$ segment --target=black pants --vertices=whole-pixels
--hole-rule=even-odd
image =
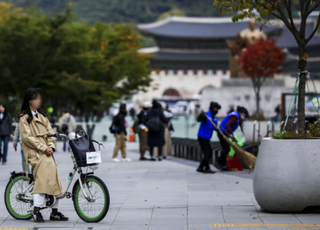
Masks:
[[[7,162],[8,146],[10,138],[10,135],[1,135],[0,138],[0,161],[2,157],[2,162],[5,163]],[[2,149],[2,141],[3,143],[3,152]]]
[[[209,164],[212,157],[212,149],[210,144],[210,140],[205,139],[200,137],[198,137],[198,141],[199,143],[203,154],[203,158],[200,163],[199,168],[203,169],[204,168],[209,168]]]
[[[218,164],[222,167],[226,166],[227,154],[228,154],[230,150],[230,146],[229,144],[220,133],[221,132],[217,132],[218,136],[222,149],[222,153],[219,159],[218,160]]]
[[[68,145],[68,140],[65,138],[63,138],[63,151],[65,151],[70,148],[69,143]],[[67,132],[63,133],[68,136],[69,133]]]
[[[162,147],[153,146],[151,146],[149,147],[150,155],[152,158],[154,155],[154,148],[158,147],[156,148],[158,148],[158,157],[161,157],[162,155]]]

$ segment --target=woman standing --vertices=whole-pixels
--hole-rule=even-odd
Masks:
[[[164,146],[165,142],[164,134],[165,130],[164,125],[167,125],[167,120],[164,115],[161,105],[157,101],[153,101],[152,107],[148,112],[146,118],[146,124],[148,128],[148,144],[150,151],[150,156],[151,156],[150,160],[155,161],[154,154],[154,148],[158,147],[158,160],[161,161],[162,159],[162,147]]]
[[[7,112],[6,107],[4,104],[0,104],[0,162],[2,159],[2,164],[5,165],[7,161],[8,148],[8,144],[11,136],[12,139],[13,137],[12,124],[12,120],[10,114]],[[2,148],[2,142],[3,144],[3,151]]]
[[[35,222],[44,222],[40,209],[46,206],[46,194],[55,196],[62,194],[62,188],[55,160],[53,154],[55,151],[55,138],[50,138],[46,135],[54,133],[48,120],[41,109],[41,89],[31,88],[25,91],[24,99],[21,108],[21,112],[19,116],[19,127],[22,144],[26,159],[32,167],[34,180],[35,182],[33,191],[34,207],[32,215]],[[58,200],[52,208],[50,220],[63,221],[69,220],[62,213],[58,212]]]
[[[131,159],[127,158],[126,145],[127,133],[126,128],[127,124],[125,120],[125,118],[127,115],[126,104],[121,104],[119,110],[118,114],[114,117],[113,121],[113,125],[115,128],[115,132],[116,144],[114,150],[113,157],[113,161],[117,162],[121,161],[117,158],[119,150],[121,150],[122,160],[125,161],[131,161]]]

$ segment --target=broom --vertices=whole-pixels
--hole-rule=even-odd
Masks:
[[[229,144],[235,151],[240,161],[244,163],[250,170],[254,169],[256,161],[256,157],[252,154],[246,151],[241,148],[235,143],[230,140],[229,139],[224,133],[223,134],[214,123],[211,118],[210,119],[206,113],[203,113],[216,129]]]

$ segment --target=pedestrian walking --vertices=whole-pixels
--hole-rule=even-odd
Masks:
[[[172,155],[172,145],[171,136],[171,132],[173,132],[173,126],[171,121],[173,117],[173,113],[172,112],[169,108],[168,105],[164,111],[164,115],[167,120],[167,125],[165,125],[165,130],[164,134],[165,138],[165,145],[163,146],[163,150],[162,155],[165,160],[167,156]]]
[[[63,109],[62,110],[62,115],[59,121],[59,129],[61,133],[68,135],[76,130],[76,124],[74,116],[70,114],[68,110],[65,108]],[[69,151],[70,147],[65,137],[63,140],[63,149],[64,153],[68,148]]]
[[[13,143],[14,150],[17,151],[18,142],[19,143],[21,144],[20,138],[19,125],[17,125],[14,132]],[[22,147],[21,145],[21,150],[20,150],[22,162],[22,166],[23,172],[27,172],[26,171],[30,172],[29,164],[27,163],[24,152]]]
[[[148,129],[146,125],[146,121],[147,113],[151,106],[150,102],[145,102],[143,105],[142,109],[138,115],[137,115],[139,127],[138,129],[139,141],[140,160],[147,160],[149,159],[145,157],[145,152],[147,151],[148,145],[147,140],[148,142]]]
[[[0,161],[2,161],[2,165],[4,165],[7,163],[8,147],[10,137],[13,138],[12,120],[11,116],[7,111],[6,107],[4,104],[0,104]]]
[[[213,122],[217,127],[217,120],[216,115],[221,108],[221,106],[216,102],[211,102],[210,105],[209,110],[206,112],[201,112],[198,118],[198,122],[201,122],[198,133],[198,141],[200,145],[202,153],[203,153],[203,158],[200,163],[196,171],[198,172],[205,173],[215,173],[215,171],[211,170],[210,167],[210,161],[212,157],[212,149],[210,144],[210,140],[212,137],[214,130],[215,132],[215,126],[211,123]]]
[[[118,114],[113,118],[113,122],[112,125],[114,128],[114,133],[116,141],[113,154],[113,161],[117,162],[121,161],[117,158],[119,150],[121,150],[121,154],[123,162],[124,161],[131,161],[131,159],[127,157],[126,145],[127,137],[127,130],[126,132],[127,124],[125,117],[127,116],[126,103],[125,105],[124,103],[120,105]]]
[[[136,112],[135,108],[133,107],[131,107],[129,111],[129,113],[133,121],[135,120]]]
[[[165,143],[164,132],[164,125],[167,125],[167,120],[165,117],[161,108],[161,104],[156,101],[153,101],[152,106],[152,107],[148,112],[146,118],[146,124],[148,128],[148,144],[150,152],[150,156],[151,156],[150,160],[155,161],[154,154],[154,149],[158,147],[158,160],[161,161],[162,159],[162,147],[163,147]]]
[[[52,129],[53,129],[55,133],[59,133],[59,129],[60,131],[59,126],[60,125],[57,125],[55,120],[53,118],[51,122]]]
[[[275,110],[275,116],[271,118],[273,119],[270,119],[274,122],[280,122],[281,118],[281,110],[280,105],[278,105],[276,106],[274,112]]]
[[[236,128],[240,127],[242,131],[242,124],[245,119],[245,118],[249,117],[249,114],[247,109],[243,107],[239,106],[238,105],[236,111],[232,112],[225,117],[221,122],[219,126],[220,131],[227,136],[233,141],[237,143],[237,141],[233,135],[233,133],[238,129]],[[242,167],[234,151],[230,151],[231,149],[229,143],[224,139],[222,135],[218,132],[218,137],[223,150],[218,164],[219,164],[222,170],[237,170],[241,171]]]
[[[40,211],[43,207],[46,207],[46,194],[54,196],[60,195],[62,192],[62,187],[55,160],[53,154],[55,151],[55,138],[50,138],[46,136],[53,133],[53,131],[49,121],[41,108],[41,95],[42,93],[40,89],[30,88],[25,91],[25,93],[19,117],[19,127],[22,144],[26,159],[32,166],[34,180],[33,197],[33,207],[32,216],[35,222],[45,222]],[[59,200],[58,199],[53,207],[50,216],[50,220],[59,221],[66,221],[69,219],[58,211]]]

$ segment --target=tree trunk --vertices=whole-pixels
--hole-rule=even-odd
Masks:
[[[257,86],[256,91],[256,118],[259,119],[260,104],[260,86]]]
[[[258,121],[259,119],[260,102],[260,94],[261,84],[261,80],[260,78],[254,79],[256,78],[252,78],[252,83],[254,90],[256,102],[256,106],[255,117]]]
[[[305,73],[301,73],[302,72],[307,70],[307,61],[303,59],[303,58],[306,53],[306,46],[303,42],[303,44],[299,44],[299,56],[298,71],[302,74],[300,74],[299,86],[298,103],[298,133],[300,134],[304,134],[305,132],[305,96],[306,78],[307,74]]]

